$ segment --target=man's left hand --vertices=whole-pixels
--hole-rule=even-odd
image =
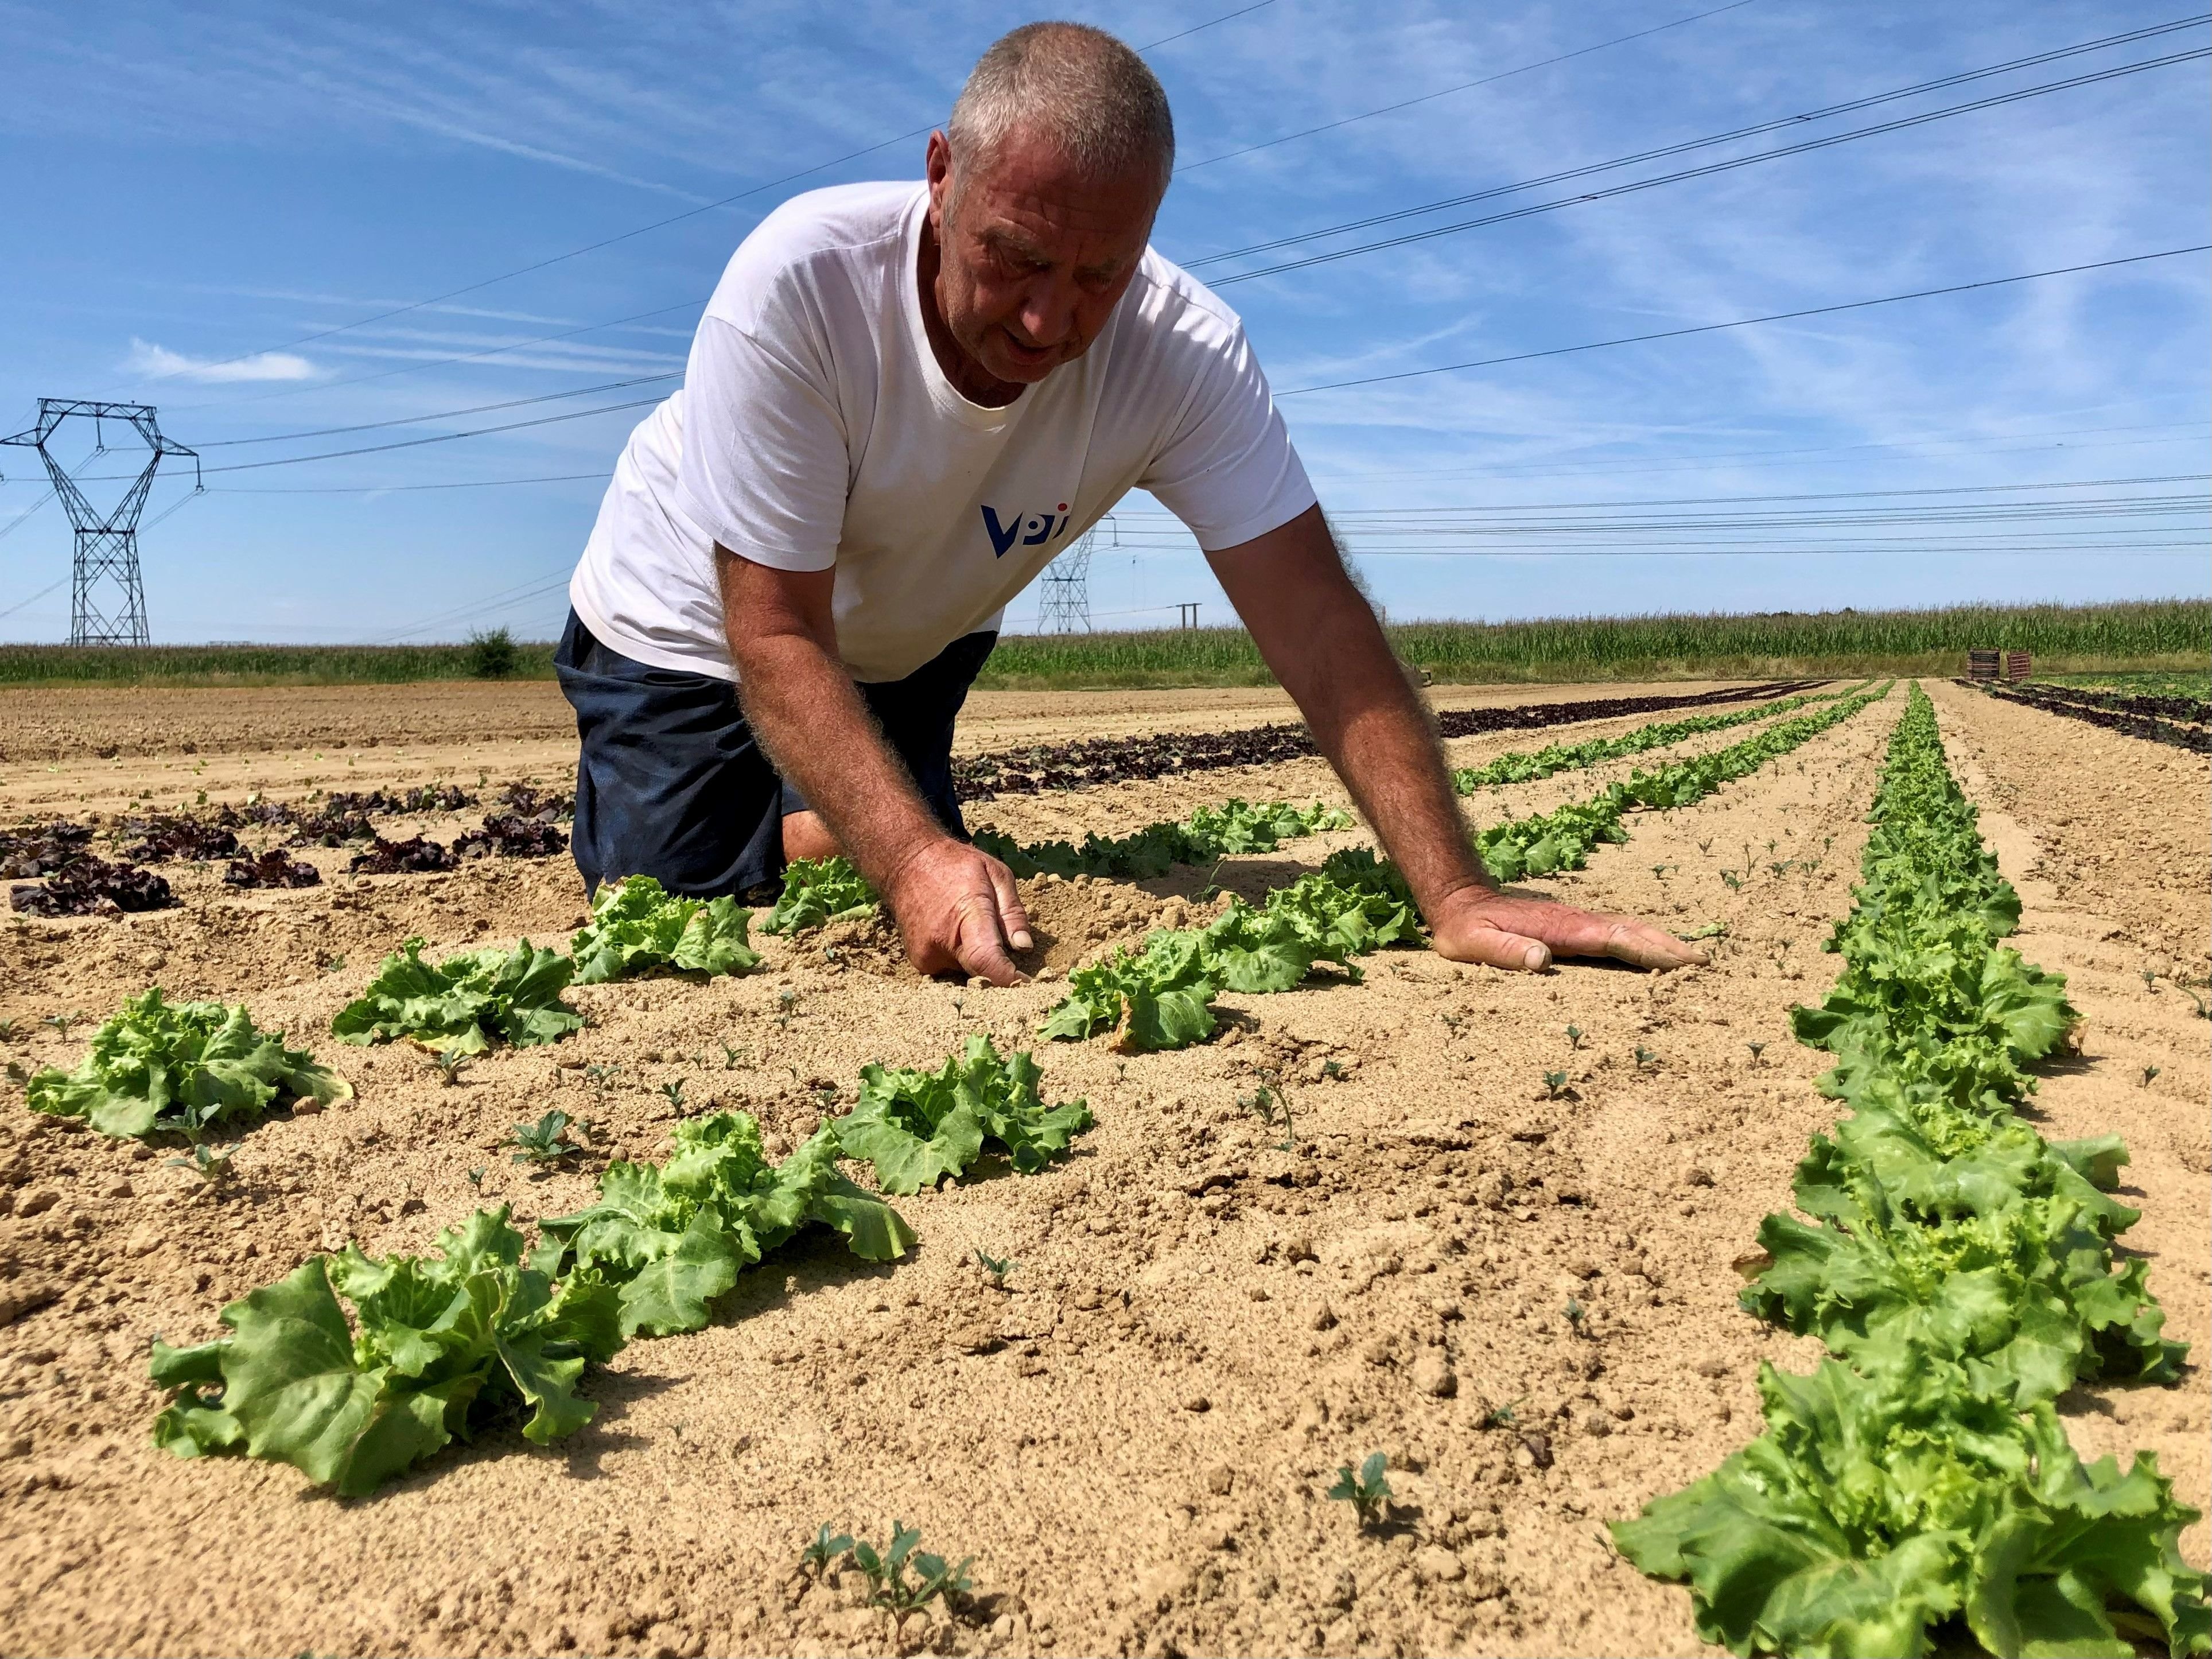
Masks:
[[[1658,927],[1631,918],[1584,910],[1554,901],[1510,896],[1484,887],[1466,887],[1448,896],[1431,919],[1434,949],[1450,960],[1488,964],[1511,970],[1540,971],[1551,966],[1554,956],[1608,957],[1644,968],[1667,969],[1707,963],[1706,955]]]

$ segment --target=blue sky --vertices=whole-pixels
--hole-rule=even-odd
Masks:
[[[142,556],[156,640],[451,638],[492,623],[546,637],[635,409],[342,459],[289,459],[628,403],[659,385],[339,437],[238,442],[528,398],[679,370],[696,314],[735,243],[777,201],[817,184],[919,175],[921,138],[836,161],[939,120],[977,52],[1030,12],[1009,4],[398,4],[339,15],[292,5],[28,7],[0,0],[0,422],[28,426],[40,395],[152,401],[167,431],[220,467],[197,499],[166,471],[147,512]],[[1787,609],[2212,592],[2206,542],[2208,259],[2200,252],[1892,306],[1284,398],[1293,434],[1379,600],[1397,617]],[[2127,3],[1752,0],[1699,18],[1717,0],[1467,5],[1348,0],[1207,0],[1068,8],[1150,51],[1176,108],[1182,159],[1155,242],[1182,262],[1810,111],[2182,17],[2181,9]],[[2205,242],[2208,100],[2202,59],[1255,280],[1224,283],[1279,392],[2125,258]],[[2203,26],[1455,210],[1198,268],[1207,279],[2207,46]],[[31,454],[0,449],[0,639],[64,638],[70,537]],[[1092,607],[1102,625],[1170,624],[1180,600],[1226,611],[1189,543],[1146,497],[1129,498],[1093,568]],[[121,470],[76,444],[65,457],[91,479]],[[484,281],[613,236],[624,240],[503,281]]]

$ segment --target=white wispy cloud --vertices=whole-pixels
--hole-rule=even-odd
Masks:
[[[254,382],[290,382],[313,380],[323,372],[307,358],[285,351],[264,351],[230,360],[191,356],[133,336],[121,369],[127,374],[149,380],[182,380],[206,384]]]

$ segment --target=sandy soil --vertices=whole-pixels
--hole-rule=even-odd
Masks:
[[[1820,1060],[1788,1038],[1787,1006],[1820,996],[1837,968],[1816,944],[1849,903],[1868,799],[1903,692],[1690,810],[1643,816],[1584,872],[1531,887],[1730,931],[1712,967],[1662,978],[1584,964],[1530,979],[1399,951],[1372,959],[1366,983],[1227,1000],[1232,1030],[1201,1049],[1131,1059],[1091,1044],[1041,1049],[1049,1097],[1086,1096],[1100,1119],[1066,1166],[899,1200],[923,1243],[893,1269],[801,1246],[745,1276],[705,1333],[634,1345],[590,1383],[599,1419],[550,1451],[501,1433],[448,1453],[371,1500],[323,1498],[286,1467],[173,1461],[148,1444],[147,1339],[202,1340],[222,1303],[349,1236],[373,1249],[418,1249],[483,1194],[535,1217],[583,1202],[590,1170],[531,1180],[495,1149],[509,1126],[554,1105],[604,1123],[607,1154],[658,1156],[671,1113],[659,1084],[757,1112],[784,1143],[811,1130],[823,1082],[850,1091],[861,1062],[935,1063],[969,1030],[1021,1041],[1059,988],[970,991],[897,972],[877,939],[770,941],[763,972],[704,986],[654,981],[578,991],[592,1025],[559,1048],[490,1057],[448,1090],[410,1053],[334,1044],[326,1022],[407,932],[444,944],[560,937],[582,912],[574,872],[559,860],[245,895],[174,865],[179,909],[110,921],[0,923],[0,1006],[20,1064],[69,1063],[81,1049],[36,1022],[74,1007],[101,1014],[155,976],[176,992],[243,997],[355,1080],[354,1103],[269,1122],[239,1145],[240,1193],[216,1203],[160,1158],[0,1106],[0,1649],[11,1652],[884,1652],[892,1638],[850,1580],[810,1585],[792,1568],[821,1521],[884,1539],[895,1516],[921,1527],[926,1547],[976,1557],[969,1614],[908,1627],[908,1644],[964,1653],[1698,1653],[1684,1593],[1645,1581],[1612,1553],[1601,1524],[1707,1470],[1757,1429],[1756,1362],[1808,1364],[1814,1350],[1737,1311],[1732,1266],[1833,1107],[1812,1091]],[[2143,1249],[2176,1336],[2207,1340],[2207,1030],[2163,973],[2206,968],[2205,762],[1934,686],[1954,756],[2027,904],[2027,954],[2069,974],[2091,1025],[2085,1059],[2042,1087],[2052,1135],[2124,1130]],[[168,717],[210,771],[185,786],[174,753],[0,769],[0,817],[158,787],[297,788],[331,763],[219,750],[216,737],[307,717],[283,690],[246,695],[205,739]],[[988,804],[1018,834],[1118,830],[1230,794],[1343,798],[1318,763]],[[2067,1402],[2085,1451],[2154,1447],[2191,1502],[2207,1498],[2205,1372],[2172,1389],[2086,1389]],[[362,756],[340,787],[446,777],[552,775],[561,734],[513,736],[490,700],[451,726]],[[1049,969],[1190,913],[1199,872],[1156,884],[1028,883]],[[1278,711],[1211,691],[1076,709],[1032,697],[966,732],[1121,730]],[[1370,1537],[1322,1494],[1340,1463],[1389,1451],[1399,1522]],[[1605,769],[1486,793],[1474,811],[1516,814],[1589,793]],[[1231,862],[1222,881],[1255,892],[1356,834]],[[1262,1081],[1284,1090],[1295,1116],[1288,1150],[1238,1105]],[[973,1263],[978,1248],[1018,1262],[1001,1293]],[[1455,744],[1462,764],[1530,740]],[[597,1097],[586,1063],[623,1067]]]

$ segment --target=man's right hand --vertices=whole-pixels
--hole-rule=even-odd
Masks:
[[[1002,863],[973,847],[945,836],[927,842],[897,866],[888,879],[886,896],[910,962],[926,975],[959,971],[1004,987],[1022,982],[1024,977],[1011,959],[1008,950],[1028,951],[1034,943],[1012,873]]]

